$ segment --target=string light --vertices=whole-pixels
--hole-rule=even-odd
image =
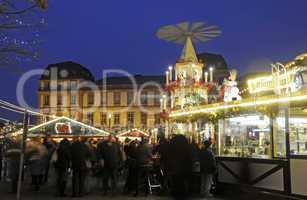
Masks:
[[[253,101],[247,101],[245,102],[222,105],[221,104],[214,106],[215,105],[210,105],[202,107],[196,107],[190,110],[186,111],[175,111],[169,114],[170,119],[171,118],[184,116],[193,114],[210,113],[215,112],[221,110],[225,110],[234,108],[249,107],[265,105],[269,105],[279,103],[284,103],[296,101],[300,101],[307,100],[307,94],[305,95],[287,97],[275,98],[261,100]]]

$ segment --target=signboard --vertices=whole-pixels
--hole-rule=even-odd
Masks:
[[[55,132],[58,134],[71,134],[72,132],[71,127],[71,123],[69,122],[58,122],[60,123],[56,123],[55,126]]]

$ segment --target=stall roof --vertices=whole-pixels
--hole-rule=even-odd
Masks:
[[[148,136],[150,135],[145,132],[137,129],[133,129],[131,130],[125,131],[121,133],[118,134],[117,137],[141,137],[139,138],[144,137],[150,137]]]
[[[88,125],[78,121],[69,118],[64,116],[60,117],[58,117],[54,119],[36,126],[29,129],[29,136],[33,136],[41,134],[41,133],[45,128],[45,134],[47,134],[47,132],[50,132],[52,136],[55,132],[57,136],[58,135],[65,135],[70,134],[74,136],[107,136],[111,133],[109,133],[105,131]],[[60,126],[63,125],[63,127]]]

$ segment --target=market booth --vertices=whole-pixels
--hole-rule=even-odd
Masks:
[[[71,139],[74,137],[86,137],[94,139],[99,139],[105,137],[109,135],[109,133],[105,131],[88,125],[83,123],[63,116],[64,117],[58,117],[54,119],[44,123],[36,126],[29,129],[28,134],[28,138],[39,137],[45,137],[47,136],[51,138],[56,141],[59,141],[64,138]]]
[[[214,138],[215,143],[213,147],[216,153],[218,162],[218,179],[221,184],[233,186],[235,185],[252,189],[307,198],[307,188],[305,182],[307,178],[307,67],[307,53],[298,57],[287,65],[277,64],[272,66],[272,74],[251,79],[247,81],[246,94],[239,98],[225,98],[225,92],[223,99],[202,104],[197,102],[192,106],[183,106],[179,109],[173,109],[168,113],[169,133],[193,134],[201,138]],[[233,78],[233,84],[225,86],[231,96],[233,88],[237,86]]]
[[[133,129],[131,130],[125,131],[115,136],[122,142],[123,142],[128,138],[130,140],[137,140],[141,141],[142,138],[147,138],[151,137],[145,132],[138,129]]]

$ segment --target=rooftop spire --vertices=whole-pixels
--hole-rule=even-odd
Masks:
[[[192,41],[190,36],[188,36],[186,40],[186,42],[182,51],[180,58],[181,59],[185,61],[189,61],[193,62],[198,63],[198,60],[196,55],[195,50],[193,46]]]

